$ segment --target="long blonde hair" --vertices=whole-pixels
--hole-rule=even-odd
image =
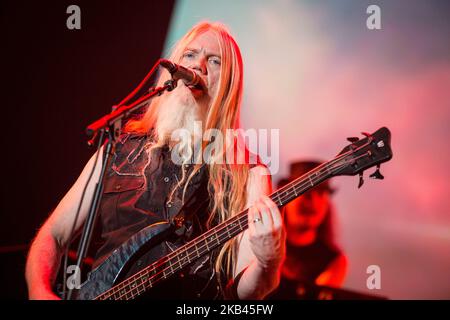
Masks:
[[[239,129],[240,108],[243,90],[243,66],[241,53],[237,44],[226,28],[221,23],[200,22],[181,38],[174,48],[169,58],[176,63],[180,62],[185,49],[197,36],[207,31],[211,31],[215,34],[219,44],[221,57],[221,73],[217,92],[207,112],[203,130],[214,129],[219,130],[225,138],[228,129]],[[208,165],[209,178],[208,191],[212,200],[211,213],[208,223],[210,227],[215,221],[220,223],[237,214],[245,208],[247,197],[246,187],[249,171],[249,164],[240,164],[233,161],[229,163],[218,161],[211,161]],[[236,238],[226,243],[219,252],[215,265],[215,269],[219,277],[224,273],[228,279],[233,276],[236,268],[238,244]],[[155,99],[141,119],[129,121],[125,127],[125,131],[148,134],[156,124],[158,109],[160,105],[160,99]],[[232,144],[224,146],[219,143],[215,149],[215,156],[219,161],[229,148],[234,148],[234,154],[240,157],[248,152],[245,144],[241,141],[239,136],[234,136]],[[161,74],[157,82],[158,86],[162,85],[169,78],[169,74],[166,72]],[[201,166],[197,164],[187,179],[191,179]],[[185,191],[188,183],[185,183]],[[204,148],[206,143],[202,142]]]

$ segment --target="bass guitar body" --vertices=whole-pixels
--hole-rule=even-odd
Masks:
[[[173,232],[173,225],[167,222],[150,225],[134,235],[113,252],[110,256],[97,267],[89,273],[88,278],[81,286],[79,290],[74,290],[73,294],[73,298],[79,300],[93,300],[110,289],[124,279],[125,276],[141,254],[148,249],[157,245],[166,237],[168,233]]]

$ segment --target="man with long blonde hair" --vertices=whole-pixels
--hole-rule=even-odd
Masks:
[[[94,266],[102,262],[120,245],[138,231],[152,224],[172,219],[181,210],[188,211],[190,218],[176,234],[151,250],[130,270],[130,274],[141,269],[152,259],[155,253],[166,254],[212,227],[249,208],[248,216],[249,228],[239,236],[192,265],[171,282],[167,281],[153,296],[161,298],[207,298],[263,299],[278,285],[280,265],[284,256],[284,231],[280,211],[267,195],[272,191],[268,168],[258,163],[232,161],[239,157],[247,159],[248,151],[237,135],[225,143],[219,138],[227,136],[228,129],[238,129],[243,82],[243,64],[239,48],[223,24],[203,22],[193,27],[176,45],[169,59],[196,72],[202,80],[201,85],[186,86],[181,80],[173,91],[153,100],[144,116],[127,122],[117,145],[111,168],[107,168],[105,187],[99,212],[102,240],[96,254]],[[33,299],[57,299],[52,289],[61,254],[66,246],[82,192],[95,161],[93,156],[74,185],[64,197],[38,233],[30,250],[26,269],[29,297]],[[76,226],[78,231],[86,218],[95,183],[99,176],[100,165],[96,165],[94,175],[88,185]],[[214,130],[220,134],[206,142],[195,127],[200,122],[204,131]],[[187,133],[189,139],[174,139],[180,130]],[[158,81],[162,84],[170,76],[164,72]],[[222,161],[231,149],[236,156]],[[175,151],[182,155],[179,161],[173,161]],[[204,149],[215,150],[205,159]],[[200,152],[190,152],[195,145],[199,146]],[[100,164],[102,160],[101,154],[96,161]]]

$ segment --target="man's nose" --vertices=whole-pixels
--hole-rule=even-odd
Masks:
[[[206,75],[207,75],[206,60],[202,57],[197,59],[196,60],[192,66],[190,67],[193,69],[199,71],[201,74]]]

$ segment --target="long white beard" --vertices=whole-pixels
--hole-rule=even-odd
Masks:
[[[205,116],[205,108],[199,105],[186,86],[180,83],[178,87],[171,92],[166,93],[158,108],[159,109],[155,126],[158,145],[175,143],[171,140],[171,136],[174,131],[178,129],[183,129],[188,131],[193,139],[197,139],[194,136],[194,125],[196,121],[203,121]]]

